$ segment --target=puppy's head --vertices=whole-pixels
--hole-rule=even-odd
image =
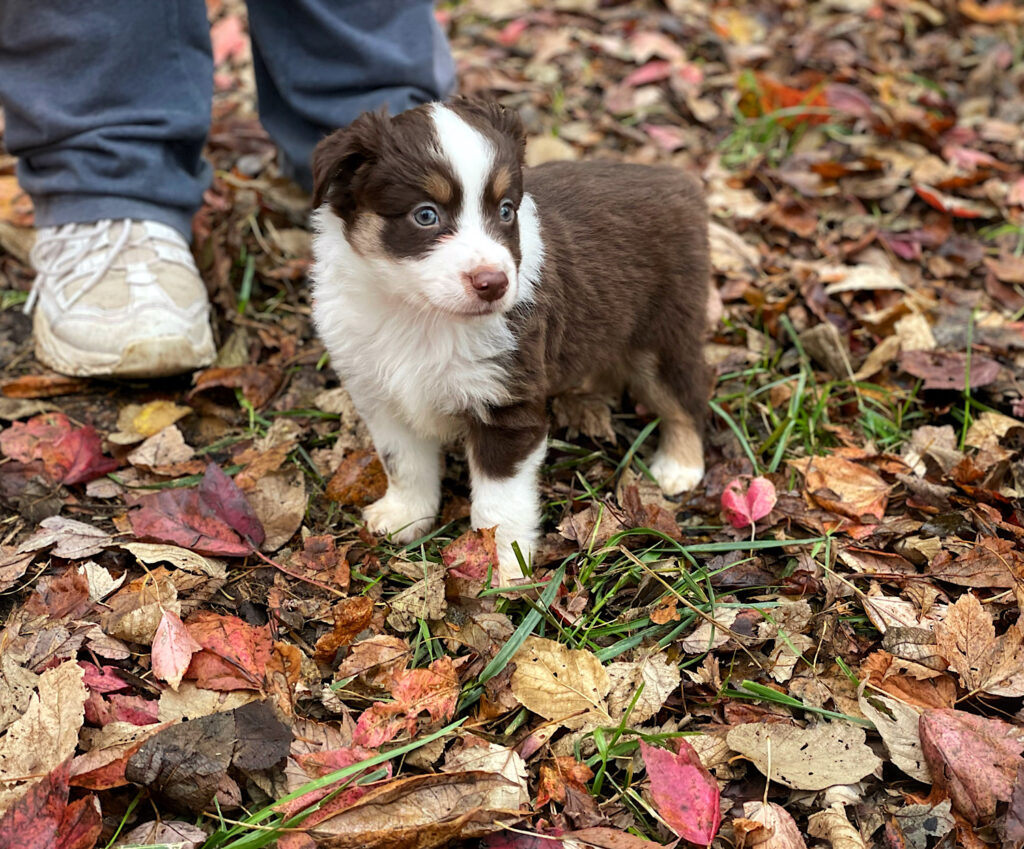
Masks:
[[[529,296],[519,276],[520,251],[519,211],[523,198],[521,171],[526,139],[518,115],[496,104],[459,98],[447,104],[427,104],[390,118],[381,112],[363,114],[348,127],[324,139],[313,154],[314,208],[327,204],[337,220],[327,219],[327,229],[337,223],[352,251],[365,262],[382,294],[399,297],[416,306],[465,317],[504,312]]]

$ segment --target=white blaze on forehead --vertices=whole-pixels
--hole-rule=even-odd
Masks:
[[[463,190],[463,202],[459,217],[459,224],[464,225],[470,222],[482,226],[482,205],[487,180],[493,167],[494,153],[493,146],[485,136],[462,119],[457,113],[441,104],[434,104],[431,109],[431,116],[435,126],[441,152],[451,167]]]

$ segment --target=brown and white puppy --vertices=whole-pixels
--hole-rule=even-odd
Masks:
[[[392,118],[371,112],[322,141],[315,152],[314,320],[334,365],[367,424],[388,476],[387,494],[363,512],[370,529],[407,543],[428,531],[439,511],[442,443],[458,436],[466,439],[472,482],[472,527],[496,527],[502,583],[521,577],[513,540],[528,559],[537,541],[541,516],[537,474],[545,454],[548,397],[591,381],[615,379],[661,418],[660,442],[649,468],[666,494],[677,494],[698,484],[704,472],[701,434],[710,381],[702,355],[709,273],[706,210],[697,181],[676,169],[604,162],[557,163],[524,169],[525,134],[516,114],[495,104],[458,99],[446,104],[427,104]]]

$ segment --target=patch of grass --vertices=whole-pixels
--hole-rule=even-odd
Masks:
[[[28,299],[28,292],[24,292],[17,290],[5,289],[0,291],[0,311],[5,311],[22,307]]]

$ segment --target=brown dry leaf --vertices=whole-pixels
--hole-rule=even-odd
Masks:
[[[874,472],[858,464],[837,456],[828,455],[791,460],[790,464],[804,475],[807,494],[812,502],[827,510],[858,522],[864,521],[873,522],[883,518],[891,487]]]
[[[52,554],[67,559],[82,559],[97,555],[113,542],[109,534],[86,523],[58,516],[52,516],[42,520],[39,524],[40,530],[24,541],[17,549],[19,553],[34,552],[53,546]]]
[[[551,406],[556,428],[567,428],[567,437],[572,439],[582,434],[593,439],[612,443],[616,443],[616,435],[612,426],[611,408],[607,397],[595,393],[567,392],[552,398]]]
[[[182,681],[177,692],[166,688],[159,698],[158,717],[161,723],[188,720],[225,711],[229,711],[262,698],[259,693],[249,690],[239,690],[224,692],[200,688],[192,681]]]
[[[921,711],[889,697],[873,692],[866,692],[862,683],[859,698],[860,709],[864,715],[874,723],[887,748],[894,765],[912,777],[926,784],[931,784],[932,780],[921,745],[918,725]]]
[[[606,503],[591,501],[586,508],[578,512],[567,515],[558,525],[558,531],[564,538],[576,542],[581,550],[598,549],[606,543],[612,536],[627,529],[617,512]]]
[[[226,562],[217,558],[204,556],[181,547],[167,544],[132,542],[121,543],[121,547],[133,554],[139,562],[149,565],[155,565],[159,563],[168,563],[180,569],[199,574],[203,574],[216,579],[225,579],[227,575]]]
[[[408,642],[397,637],[382,634],[371,637],[352,646],[349,653],[339,666],[336,675],[339,680],[355,677],[368,686],[380,689],[388,689],[396,672],[405,668],[411,658],[411,650]]]
[[[0,743],[0,815],[27,792],[35,782],[42,779],[74,754],[84,717],[84,705],[87,697],[82,668],[73,660],[45,671],[40,677],[38,694],[32,696],[23,715],[10,726]]]
[[[528,709],[547,719],[556,721],[570,729],[575,729],[613,723],[607,709],[606,698],[611,687],[609,675],[595,655],[586,650],[572,650],[552,640],[532,636],[527,638],[513,658],[516,668],[512,675],[511,687],[514,697]]]
[[[607,700],[609,713],[615,721],[621,719],[642,684],[643,688],[629,716],[629,724],[635,727],[656,715],[668,697],[680,686],[681,677],[678,665],[669,661],[664,652],[646,651],[634,662],[613,662],[606,667],[611,686]]]
[[[20,552],[13,546],[0,545],[0,592],[5,591],[15,584],[26,572],[35,555],[34,551]]]
[[[1018,419],[995,412],[985,411],[974,419],[965,437],[965,445],[981,449],[990,449],[998,446],[1002,439],[1012,430],[1016,428],[1024,428],[1024,422]]]
[[[525,760],[514,750],[468,734],[464,739],[464,745],[446,757],[442,772],[453,773],[474,771],[502,775],[509,783],[509,795],[505,809],[519,809],[529,805],[530,795],[527,783],[527,772]]]
[[[126,458],[132,465],[151,470],[158,467],[164,467],[186,462],[192,459],[195,454],[194,450],[186,444],[183,435],[177,426],[172,424],[146,439],[136,448],[129,453]]]
[[[995,537],[985,537],[969,550],[954,559],[944,550],[928,564],[927,573],[932,577],[962,586],[978,588],[991,588],[1012,589],[1024,576],[1024,556],[1013,541]]]
[[[760,849],[806,849],[806,844],[792,816],[780,806],[772,802],[751,801],[743,804],[744,819],[737,818],[733,820],[733,829],[743,833],[744,839],[738,848],[753,847]]]
[[[169,579],[167,570],[160,567],[140,577],[122,589],[107,602],[108,610],[101,617],[101,625],[106,633],[120,639],[145,645],[151,644],[166,609],[180,616],[181,609],[175,584]]]
[[[871,685],[880,689],[902,702],[922,708],[939,708],[952,707],[957,698],[957,689],[952,677],[921,667],[917,667],[930,677],[925,678],[915,677],[905,671],[905,664],[885,651],[875,651],[861,663],[861,673]]]
[[[972,693],[983,692],[998,696],[1015,697],[1024,696],[1024,634],[1018,624],[1011,625],[1007,632],[997,639],[991,614],[983,608],[974,593],[964,593],[949,609],[943,622],[936,626],[937,645],[939,652],[959,676],[964,687]]]
[[[822,722],[806,729],[779,723],[766,724],[748,723],[733,727],[726,736],[729,746],[749,759],[764,775],[793,789],[822,790],[834,785],[853,783],[875,772],[883,763],[865,743],[865,733],[862,728],[839,722]]]
[[[812,814],[808,820],[808,833],[812,836],[827,840],[834,849],[867,849],[867,846],[856,827],[850,823],[842,804],[835,801],[829,809]]]
[[[8,398],[29,399],[35,399],[80,393],[88,387],[88,382],[81,379],[54,374],[45,375],[24,375],[13,380],[7,381],[0,385],[0,394]]]
[[[291,468],[286,470],[270,473],[259,479],[252,490],[245,495],[267,535],[260,549],[265,552],[274,552],[290,541],[301,525],[306,512],[308,498],[305,487],[305,476],[300,468]]]
[[[369,788],[360,799],[333,817],[315,826],[310,832],[321,849],[390,849],[409,845],[421,849],[445,846],[456,841],[477,838],[501,829],[503,820],[507,822],[519,818],[515,813],[520,791],[519,785],[498,773],[482,771],[407,776]]]
[[[284,378],[280,370],[271,365],[265,364],[259,365],[248,364],[234,367],[212,367],[195,375],[195,384],[188,396],[189,399],[215,388],[241,389],[243,395],[257,410],[265,407],[277,392]]]
[[[437,620],[442,619],[447,608],[445,597],[445,569],[435,564],[424,562],[423,567],[427,573],[426,577],[401,592],[390,600],[391,612],[387,618],[387,623],[396,630],[406,632],[415,627],[417,620]]]
[[[387,479],[382,465],[375,451],[369,450],[358,450],[347,454],[329,481],[325,493],[325,497],[344,506],[363,507],[383,497],[387,488]]]
[[[723,607],[714,610],[714,622],[703,619],[694,631],[678,642],[680,647],[686,654],[701,654],[715,650],[725,644],[731,637],[727,630],[731,628],[738,616],[740,609]]]
[[[365,596],[359,596],[342,600],[332,608],[334,623],[333,630],[323,635],[316,643],[314,659],[319,663],[328,664],[332,663],[339,648],[349,645],[356,636],[370,624],[373,610],[373,600]]]

